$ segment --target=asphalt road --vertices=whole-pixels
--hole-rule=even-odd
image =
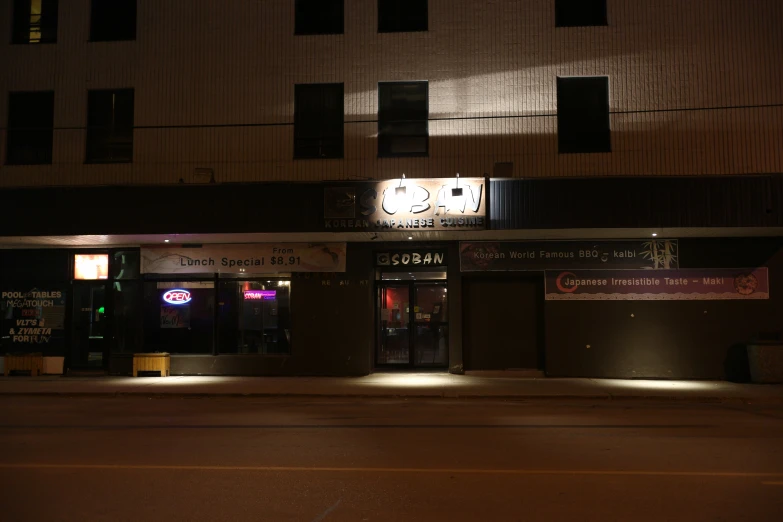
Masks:
[[[0,398],[0,521],[122,521],[126,520],[195,521],[625,521],[783,521],[783,411],[782,406],[620,402],[522,402],[439,400],[190,399],[174,398],[4,398]]]

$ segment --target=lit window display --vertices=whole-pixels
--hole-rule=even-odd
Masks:
[[[175,353],[200,354],[212,354],[214,315],[214,302],[215,290],[213,281],[158,281],[144,283],[144,326],[145,348]]]
[[[290,280],[269,280],[267,281],[221,281],[219,292],[219,353],[276,354],[290,354]]]
[[[93,280],[108,279],[109,271],[109,256],[106,254],[76,254],[74,257],[74,280]]]

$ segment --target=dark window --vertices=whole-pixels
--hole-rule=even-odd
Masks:
[[[91,0],[90,41],[111,41],[136,40],[137,0]]]
[[[403,32],[428,31],[428,0],[378,0],[378,32],[384,33],[389,32]]]
[[[134,89],[123,89],[121,90],[96,90],[88,92],[88,117],[86,162],[132,162],[133,146],[134,102]]]
[[[290,354],[291,324],[290,319],[290,280],[254,281],[227,280],[219,282],[218,301],[218,333],[220,353],[264,354]]]
[[[112,344],[111,349],[112,353],[131,353],[143,351],[143,295],[141,281],[114,281],[111,286],[112,304],[113,308],[111,317],[112,325]]]
[[[158,351],[180,354],[213,354],[213,335],[215,324],[215,281],[146,281],[143,285],[143,324],[144,350],[151,352]],[[166,301],[171,291],[185,295],[186,302]]]
[[[138,278],[140,273],[140,252],[137,250],[133,251],[120,251],[114,252],[110,263],[111,273],[111,278],[125,280]]]
[[[9,94],[6,163],[10,165],[35,164],[52,164],[54,104],[54,92],[22,92]]]
[[[557,114],[559,153],[569,153],[610,152],[609,85],[607,77],[573,77],[569,78],[557,78]]]
[[[555,19],[556,27],[600,26],[607,26],[607,15],[606,0],[555,0]]]
[[[394,82],[379,84],[378,156],[426,156],[428,152],[428,82]]]
[[[344,0],[295,0],[295,35],[310,35],[343,34],[344,28]]]
[[[14,0],[13,7],[13,20],[12,43],[16,44],[53,43],[57,40],[58,0]]]
[[[308,84],[295,86],[295,96],[294,157],[299,159],[314,158],[343,158],[343,135],[344,107],[343,84]]]
[[[114,251],[110,256],[109,268],[112,281],[111,287],[112,309],[111,313],[112,329],[111,349],[112,353],[131,353],[143,351],[143,291],[142,282],[138,280],[140,276],[140,254],[139,250]]]

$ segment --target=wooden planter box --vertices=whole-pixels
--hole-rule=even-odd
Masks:
[[[32,354],[20,354],[18,355],[6,354],[4,358],[4,375],[7,376],[14,371],[30,371],[30,376],[40,376],[43,370],[43,356],[39,353]]]
[[[43,375],[62,375],[64,368],[64,357],[60,356],[44,356],[43,359]]]
[[[138,377],[138,372],[155,371],[159,371],[161,377],[165,377],[170,376],[170,353],[135,353],[133,356],[133,377]]]

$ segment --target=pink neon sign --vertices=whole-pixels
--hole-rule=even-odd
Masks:
[[[276,290],[248,290],[244,292],[244,300],[271,300],[276,298]]]

